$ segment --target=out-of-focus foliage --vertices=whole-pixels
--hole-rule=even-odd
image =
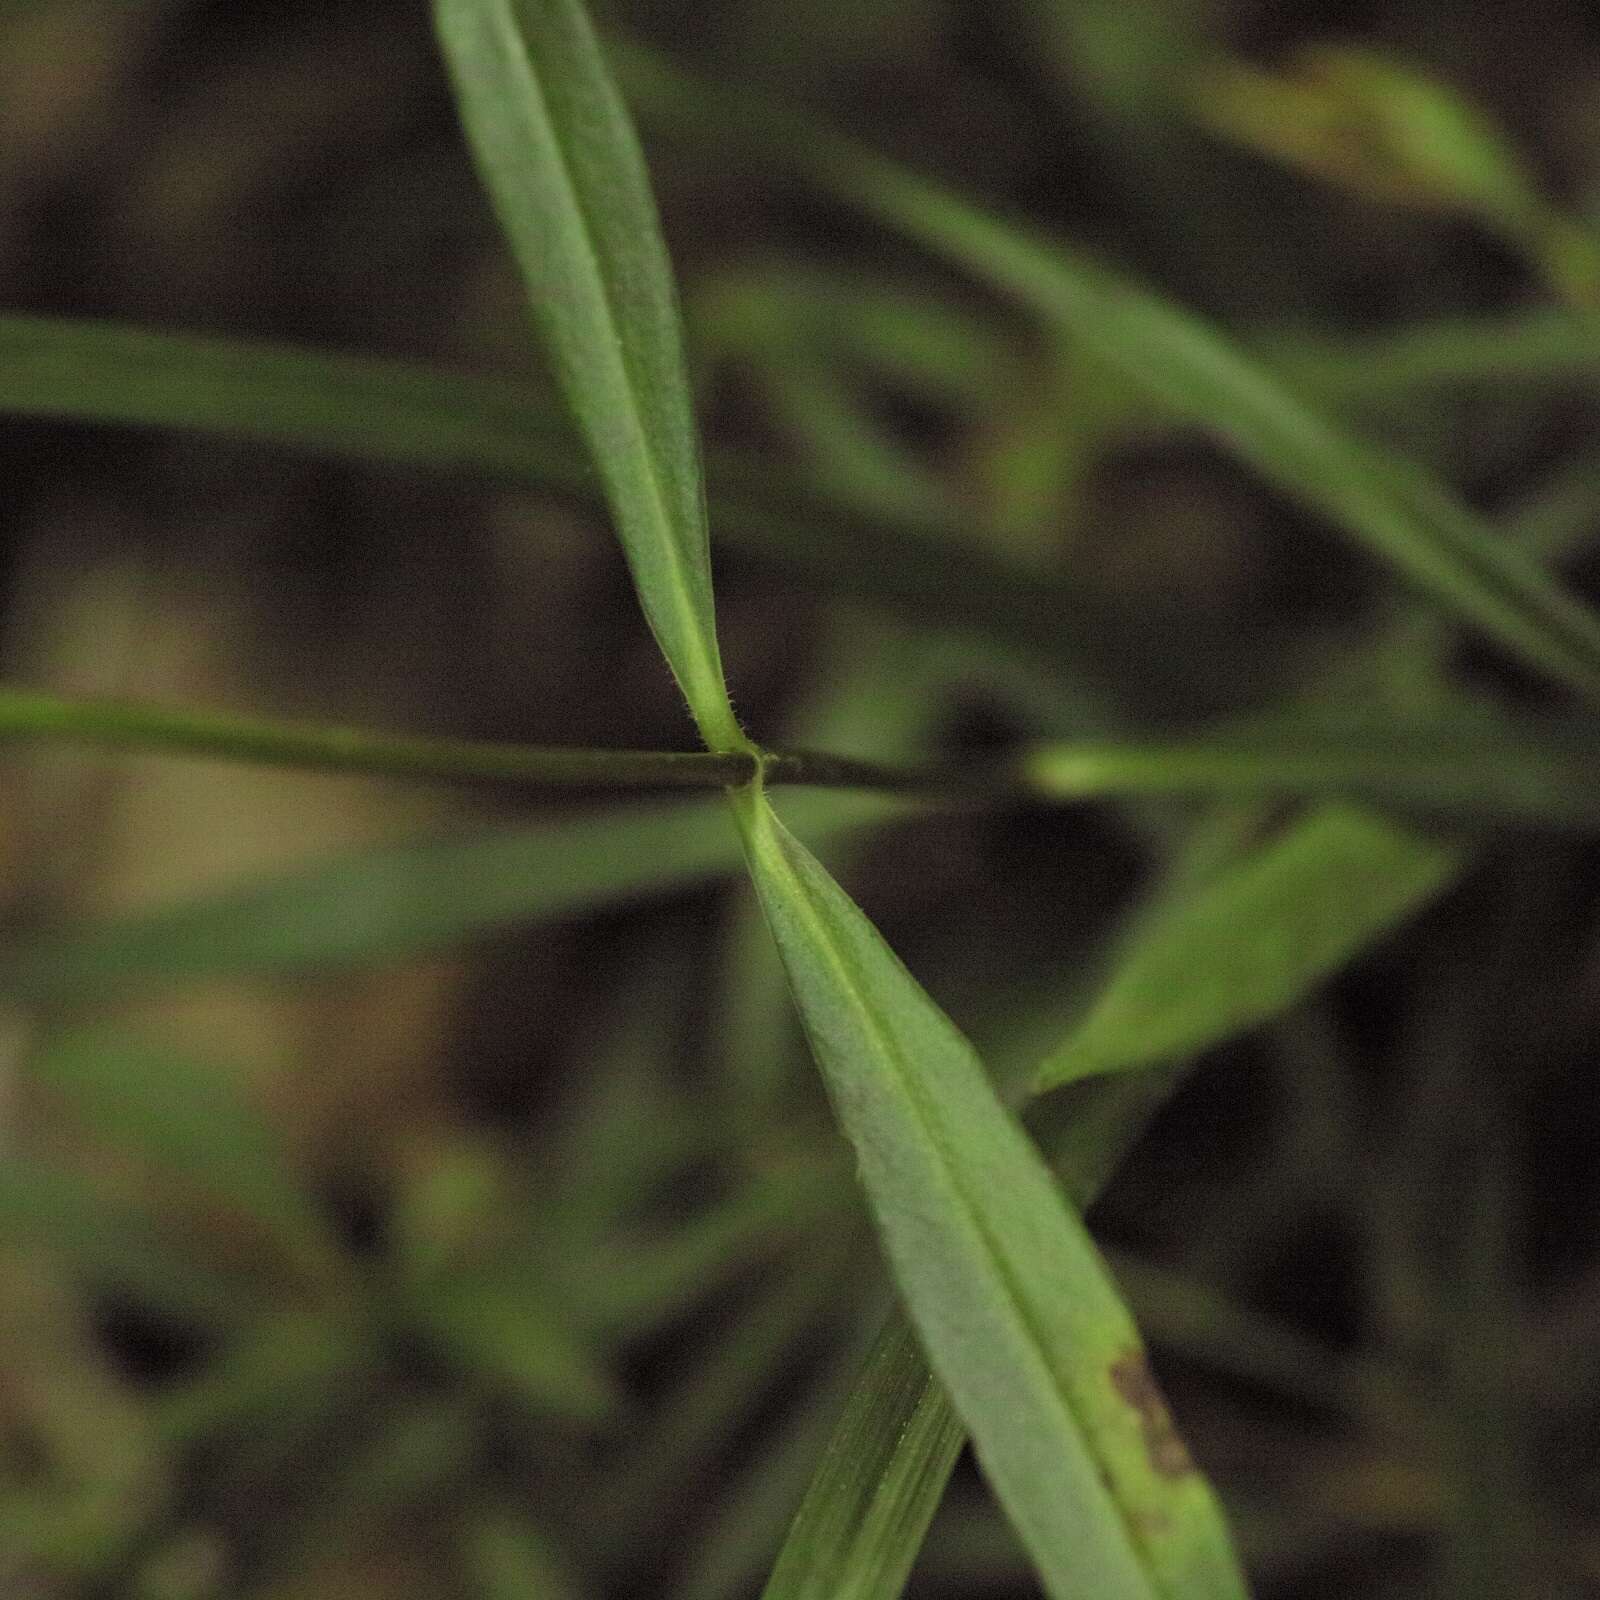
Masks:
[[[1582,1595],[1600,1584],[1593,1204],[1596,864],[1586,765],[1595,562],[1600,30],[1588,8],[1293,10],[1234,1],[801,4],[614,0],[597,17],[633,103],[685,313],[705,453],[722,659],[738,720],[755,738],[882,760],[1058,760],[1056,800],[914,811],[850,797],[772,795],[991,1067],[1003,1097],[1046,1082],[1026,1124],[1081,1206],[1135,1147],[1093,1214],[1192,1450],[1221,1494],[1260,1597]],[[960,1436],[903,1331],[862,1361],[890,1298],[853,1178],[749,899],[717,886],[738,863],[732,820],[698,804],[527,813],[358,779],[241,775],[153,756],[42,756],[18,746],[0,774],[7,1008],[0,1124],[0,1592],[41,1598],[742,1596],[853,1577],[866,1593],[1026,1595],[1038,1582],[968,1461],[938,1503]],[[681,747],[690,729],[595,509],[604,484],[560,410],[608,333],[591,319],[552,382],[462,137],[425,8],[349,0],[268,10],[175,0],[15,0],[0,11],[0,436],[8,493],[0,650],[13,683],[556,745]],[[1108,745],[1235,756],[1253,727],[1325,764],[1271,795],[1069,801],[1071,751]],[[679,613],[655,620],[701,718],[729,739],[697,568],[697,487],[680,414],[631,480],[642,506],[668,457]],[[1363,731],[1360,783],[1326,763],[1335,726],[1498,729],[1447,771]],[[864,214],[834,138],[933,185]],[[1010,1194],[949,1210],[931,1179],[910,1271]],[[797,961],[814,1030],[851,967],[814,949]],[[625,347],[647,323],[623,294],[621,369],[656,404],[670,368]],[[1442,566],[1387,569],[1422,528]],[[841,1442],[883,1478],[839,1474]],[[906,1201],[899,1165],[871,1185]]]

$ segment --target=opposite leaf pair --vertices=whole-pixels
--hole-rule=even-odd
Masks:
[[[1052,1595],[1134,1600],[1157,1595],[1239,1595],[1244,1592],[1218,1507],[1178,1441],[1146,1368],[1136,1333],[1083,1229],[1027,1138],[1000,1103],[977,1057],[847,897],[773,815],[759,780],[730,794],[752,874],[911,1315],[974,1440],[989,1477]],[[551,361],[600,470],[644,609],[709,747],[752,750],[730,709],[716,641],[700,468],[670,273],[636,140],[586,19],[573,1],[438,0],[439,28],[471,141],[527,282]]]

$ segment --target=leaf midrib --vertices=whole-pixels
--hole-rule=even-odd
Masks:
[[[515,58],[523,65],[538,101],[539,112],[548,132],[555,170],[572,212],[580,224],[579,239],[596,287],[617,362],[623,371],[626,421],[633,452],[644,464],[650,511],[660,537],[657,544],[667,555],[667,568],[673,580],[668,589],[684,641],[708,685],[721,683],[720,665],[701,634],[700,622],[681,568],[681,552],[673,535],[675,523],[663,487],[661,470],[636,399],[637,377],[621,332],[621,322],[580,186],[575,182],[562,130],[551,110],[536,61],[512,13],[511,0],[501,0],[494,10],[496,29],[508,38]],[[686,683],[684,690],[708,746],[714,746],[704,715]],[[621,521],[621,509],[612,507]]]
[[[892,1033],[838,951],[826,920],[790,863],[772,827],[770,808],[759,788],[753,796],[762,827],[772,844],[791,892],[790,901],[807,922],[812,951],[822,953],[864,1027],[894,1069],[896,1081],[933,1153],[946,1183],[960,1204],[962,1215],[977,1236],[1015,1312],[1033,1354],[1047,1377],[1048,1385],[1083,1444],[1127,1542],[1135,1566],[1154,1594],[1158,1581],[1134,1532],[1131,1516],[1111,1486],[1089,1440],[1094,1436],[1047,1356],[1047,1342],[1003,1250],[971,1198],[936,1119],[929,1113],[913,1072]]]

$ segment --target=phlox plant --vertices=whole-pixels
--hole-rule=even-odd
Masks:
[[[615,1418],[623,1402],[607,1341],[669,1324],[702,1264],[799,1219],[826,1219],[843,1171],[858,1185],[892,1289],[892,1308],[835,1394],[785,1539],[763,1552],[766,1600],[867,1600],[903,1592],[965,1444],[1038,1583],[1055,1600],[1238,1600],[1249,1592],[1240,1541],[1161,1391],[1124,1292],[1082,1219],[1198,1055],[1277,1017],[1467,876],[1492,829],[1579,833],[1600,825],[1591,709],[1600,698],[1600,620],[1527,540],[1508,539],[1425,469],[1343,425],[1289,358],[1276,362],[1096,257],[1001,218],[792,110],[682,80],[642,49],[602,46],[579,0],[434,0],[436,29],[467,140],[525,288],[541,351],[567,407],[555,416],[519,385],[384,362],[41,317],[0,320],[0,402],[24,412],[244,435],[356,458],[484,472],[601,501],[702,750],[546,750],[0,691],[0,725],[10,737],[69,739],[408,778],[636,796],[610,809],[512,831],[381,852],[155,914],[17,939],[0,957],[0,991],[16,1004],[67,1008],[129,987],[389,958],[520,920],[563,916],[720,875],[747,874],[848,1157],[824,1170],[766,1177],[651,1278],[589,1299],[519,1235],[556,1209],[603,1255],[604,1201],[683,1109],[595,1097],[606,1138],[575,1159],[565,1199],[510,1199],[470,1161],[419,1200],[500,1230],[495,1261],[454,1260],[421,1223],[357,1311],[319,1319],[248,1295],[21,1152],[0,1165],[0,1212],[103,1279],[210,1327],[229,1354],[165,1424],[180,1444],[295,1393],[312,1413],[370,1361],[374,1326],[402,1327],[475,1383],[497,1384],[577,1433]],[[708,495],[676,289],[630,104],[689,138],[732,141],[1003,303],[1172,425],[1202,430],[1275,491],[1325,522],[1429,609],[1399,608],[1362,657],[1286,707],[1179,731],[1131,722],[962,755],[794,747],[743,721],[724,675],[711,564],[712,534],[757,521],[819,587],[849,587],[852,530],[899,561],[913,595],[966,607],[1020,650],[1073,649],[1105,621],[1074,610],[1073,594],[957,542],[907,555],[895,542],[896,511],[837,484],[759,485],[713,463]],[[1140,807],[1169,850],[1169,875],[1077,984],[1076,1018],[1021,1074],[993,1072],[811,848],[931,814],[1056,813],[1099,799]],[[93,1121],[156,1152],[254,1217],[313,1298],[350,1267],[265,1129],[193,1064],[98,1027],[61,1031],[28,1069]],[[1446,680],[1370,708],[1384,663],[1458,625],[1574,709],[1520,715]],[[460,1558],[477,1592],[511,1596],[589,1592],[512,1495],[465,1517]],[[403,1496],[479,1448],[483,1417],[463,1401],[412,1415],[358,1470]],[[152,1526],[80,1510],[78,1571],[106,1586],[165,1550]],[[1474,204],[1538,247],[1560,235],[1563,291],[1582,289],[1577,236],[1493,199],[1518,181],[1497,145],[1471,177]],[[1218,105],[1248,140],[1274,102],[1236,74]],[[693,1457],[701,1397],[656,1447]],[[616,1515],[648,1511],[650,1485],[617,1472]],[[791,1285],[769,1305],[774,1349],[801,1317]],[[777,289],[777,315],[806,316],[806,284]],[[34,1561],[61,1554],[23,1517]],[[729,1350],[758,1348],[761,1307]],[[1409,181],[1404,147],[1386,183]]]

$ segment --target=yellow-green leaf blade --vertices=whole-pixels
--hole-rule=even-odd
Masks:
[[[1464,851],[1357,807],[1328,805],[1311,812],[1265,846],[1150,911],[1115,958],[1109,978],[1083,1021],[1040,1067],[1034,1087],[1042,1091],[1093,1073],[1137,1067],[1196,1053],[1279,1014],[1443,890],[1462,868]]]
[[[987,1474],[1053,1596],[1140,1600],[1171,1596],[1239,1597],[1244,1591],[1224,1524],[1208,1486],[1191,1465],[1149,1378],[1137,1334],[1088,1238],[1025,1135],[999,1103],[975,1054],[819,864],[784,830],[758,791],[734,795],[750,867],[837,1114],[858,1155],[862,1180],[903,1295],[929,1354],[972,1435]]]
[[[716,639],[701,469],[672,278],[638,142],[585,14],[576,0],[435,0],[436,24],[468,138],[529,291],[535,317],[552,365],[596,461],[646,615],[708,744],[719,749],[749,748],[728,702]]]

